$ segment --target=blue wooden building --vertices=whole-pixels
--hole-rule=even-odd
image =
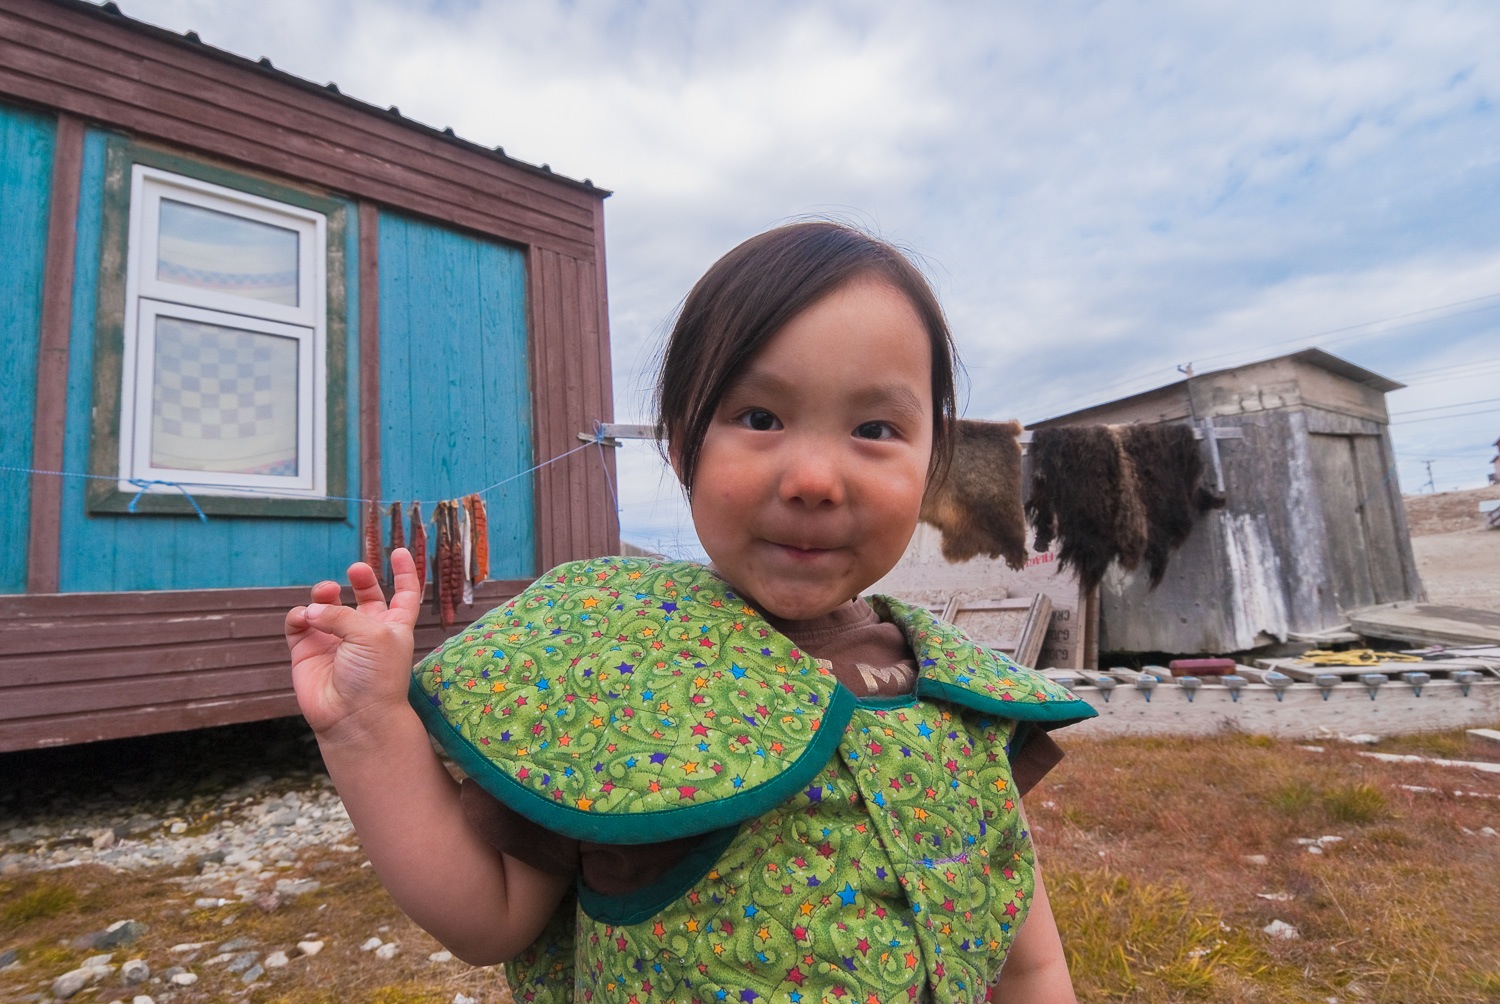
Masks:
[[[492,582],[479,588],[475,607],[493,605],[552,563],[618,549],[608,450],[586,449],[525,475],[535,465],[579,447],[578,434],[612,419],[602,204],[608,193],[345,96],[336,90],[125,17],[116,7],[69,0],[5,0],[0,10],[0,497],[0,751],[295,714],[280,620],[315,580],[336,577],[361,554],[361,499],[434,501],[487,490]],[[417,644],[436,644],[442,630],[425,614]]]

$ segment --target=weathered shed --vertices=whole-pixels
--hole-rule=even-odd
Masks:
[[[1217,479],[1228,501],[1225,508],[1205,514],[1172,558],[1161,586],[1151,591],[1144,572],[1112,568],[1101,585],[1100,650],[1119,652],[1218,653],[1246,650],[1293,633],[1317,633],[1347,622],[1346,611],[1375,604],[1426,598],[1416,568],[1389,434],[1385,394],[1403,386],[1321,350],[1311,349],[1242,366],[1196,375],[1168,386],[1035,423],[1032,428],[1084,424],[1189,423],[1204,433],[1201,444],[1210,478]]]
[[[116,7],[69,0],[7,0],[0,8],[0,437],[0,740],[0,751],[295,714],[280,626],[285,609],[360,555],[360,499],[437,500],[487,489],[493,582],[481,587],[475,603],[492,604],[553,563],[618,549],[608,452],[590,448],[526,473],[581,446],[577,435],[612,417],[601,189],[519,161],[274,68],[124,17]],[[443,632],[424,618],[417,644],[434,645]]]

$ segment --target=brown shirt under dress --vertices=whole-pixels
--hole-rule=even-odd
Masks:
[[[702,835],[638,845],[602,844],[570,839],[530,821],[487,793],[473,779],[464,779],[461,788],[462,805],[469,825],[491,846],[539,870],[560,875],[581,871],[586,886],[602,894],[621,895],[649,886],[683,858],[703,839]],[[824,616],[806,621],[786,621],[767,616],[771,625],[832,671],[841,684],[859,697],[904,695],[913,691],[917,676],[916,662],[899,626],[881,621],[869,603],[858,598]],[[1041,728],[1025,729],[1010,757],[1016,786],[1023,795],[1062,758],[1062,751]]]

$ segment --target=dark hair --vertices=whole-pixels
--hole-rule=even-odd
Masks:
[[[790,224],[752,237],[725,254],[701,277],[686,297],[666,346],[656,392],[658,422],[675,455],[678,474],[690,496],[702,445],[718,404],[743,368],[795,316],[838,288],[858,278],[875,277],[888,283],[908,298],[927,332],[932,359],[933,455],[928,482],[937,482],[946,471],[951,453],[951,424],[956,415],[955,350],[943,312],[926,278],[899,249],[856,228],[829,221]]]

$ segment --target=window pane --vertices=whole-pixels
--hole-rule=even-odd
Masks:
[[[157,279],[189,287],[297,307],[299,234],[292,230],[185,203],[163,198],[160,203]]]
[[[231,473],[288,476],[298,475],[298,339],[167,317],[156,318],[152,396],[151,464],[155,467]]]

